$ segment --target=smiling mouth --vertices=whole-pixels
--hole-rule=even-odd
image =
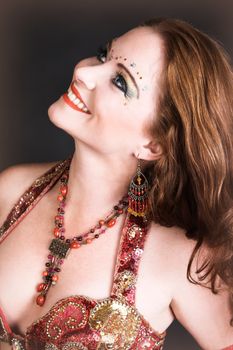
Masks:
[[[72,83],[68,90],[64,95],[63,93],[63,98],[68,105],[72,108],[78,111],[80,111],[87,114],[91,114],[87,107],[84,103],[78,91],[76,85],[75,87],[75,82],[72,82]]]

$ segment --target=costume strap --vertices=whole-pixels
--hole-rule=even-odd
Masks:
[[[58,180],[64,171],[66,167],[70,164],[72,158],[71,156],[65,160],[60,161],[51,168],[45,173],[36,179],[33,183],[24,193],[19,199],[14,206],[10,212],[2,226],[0,228],[0,243],[3,241],[19,222],[21,222],[23,219],[29,212],[39,201],[43,196]]]
[[[139,266],[143,252],[149,225],[144,223],[142,224],[142,218],[136,218],[132,215],[128,213],[126,219],[123,229],[117,257],[117,261],[114,276],[113,286],[112,288],[111,297],[115,297],[126,301],[132,305],[135,305],[135,300],[136,284]]]

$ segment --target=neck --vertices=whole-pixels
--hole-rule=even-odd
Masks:
[[[71,161],[69,174],[68,187],[68,192],[66,202],[66,212],[69,211],[68,215],[72,218],[77,218],[77,213],[82,222],[90,222],[95,223],[95,219],[97,220],[107,215],[123,196],[127,194],[130,182],[136,171],[137,165],[136,159],[132,155],[132,159],[116,156],[100,156],[86,150],[85,151],[79,146],[78,151],[76,146],[76,148]]]

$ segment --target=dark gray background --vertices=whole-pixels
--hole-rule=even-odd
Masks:
[[[1,124],[0,145],[1,149],[0,170],[17,163],[53,161],[63,159],[73,151],[73,142],[71,138],[51,123],[47,116],[47,110],[50,104],[58,98],[67,88],[71,79],[74,65],[82,58],[94,55],[98,46],[114,36],[118,36],[133,27],[146,18],[157,16],[164,16],[180,18],[188,21],[221,42],[232,58],[233,54],[232,29],[233,0],[197,0],[193,1],[183,0],[139,0],[124,0],[114,1],[100,0],[96,2],[88,0],[84,1],[73,0],[59,1],[50,0],[44,1],[16,0],[5,2],[1,1],[0,8],[0,37],[1,43],[0,66],[0,100]],[[176,320],[169,328],[164,350],[196,350],[200,348],[192,338]]]

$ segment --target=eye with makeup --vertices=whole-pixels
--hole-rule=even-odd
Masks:
[[[128,85],[123,75],[123,72],[119,71],[118,71],[115,77],[113,78],[112,79],[113,84],[119,88],[123,93],[124,91],[124,95],[127,99],[127,97],[131,98],[133,94],[128,87]],[[104,46],[100,46],[98,49],[96,56],[96,57],[101,63],[105,63],[106,61],[108,52],[106,47]]]

